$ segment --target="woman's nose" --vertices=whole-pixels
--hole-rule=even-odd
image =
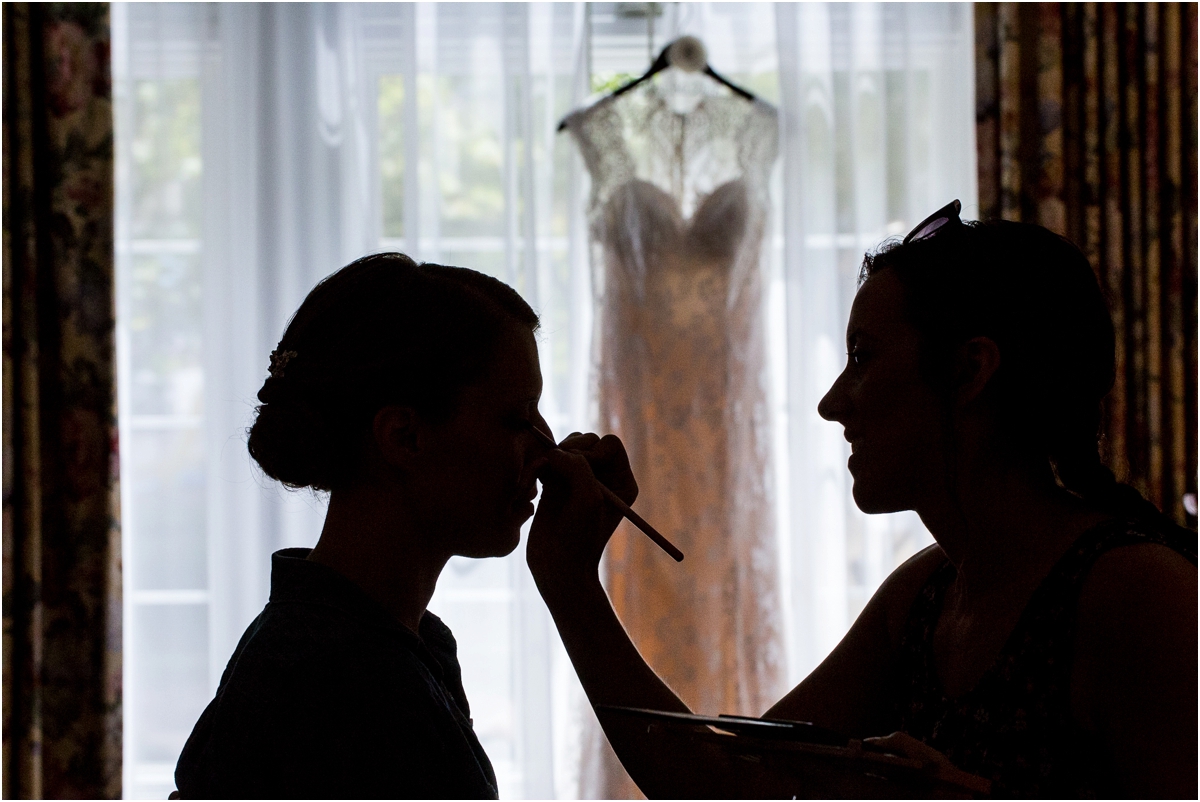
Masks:
[[[553,440],[557,442],[548,423],[541,414],[539,410],[535,408],[531,421],[535,427],[548,436]]]
[[[830,421],[840,421],[842,417],[844,402],[842,386],[842,378],[844,374],[841,374],[820,401],[817,408],[818,414],[824,419]]]

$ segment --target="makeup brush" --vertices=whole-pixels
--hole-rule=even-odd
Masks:
[[[682,552],[632,509],[610,489],[598,481],[602,495],[630,521],[636,526],[657,545],[677,562],[683,561],[684,557]],[[562,450],[560,446],[548,435],[530,422],[529,426],[541,442],[548,447],[557,450]]]

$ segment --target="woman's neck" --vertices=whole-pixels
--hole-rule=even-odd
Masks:
[[[308,559],[330,567],[352,581],[403,624],[414,632],[418,632],[420,621],[434,592],[438,578],[450,555],[433,552],[428,546],[433,541],[409,512],[411,508],[389,492],[373,485],[332,491],[321,537]]]
[[[918,512],[926,526],[958,570],[960,579],[978,598],[1041,579],[1079,535],[1109,516],[1093,510],[1051,482],[1033,477],[1029,471],[992,462],[976,470],[963,470],[958,473],[953,488]]]

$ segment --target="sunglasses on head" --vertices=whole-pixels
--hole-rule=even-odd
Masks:
[[[901,243],[905,245],[928,238],[946,226],[959,227],[963,224],[960,218],[961,204],[959,200],[955,200],[938,210],[918,224],[904,239]]]

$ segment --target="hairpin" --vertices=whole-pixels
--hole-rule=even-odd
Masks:
[[[270,360],[269,375],[273,378],[282,378],[284,375],[284,370],[290,361],[298,355],[297,352],[290,350],[281,350],[277,348],[270,354]]]

